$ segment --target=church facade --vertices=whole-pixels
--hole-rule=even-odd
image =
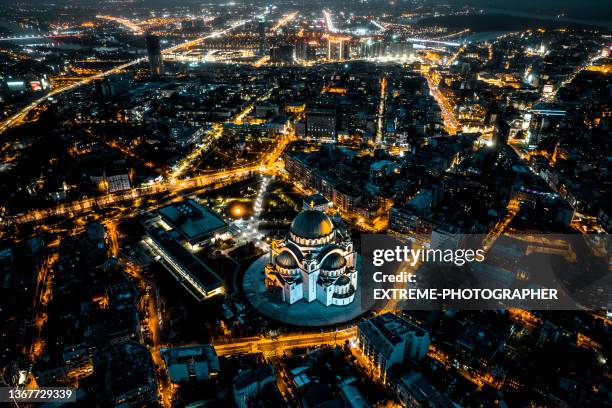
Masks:
[[[336,228],[331,220],[325,213],[315,210],[305,210],[298,214],[291,224],[289,233],[285,239],[272,242],[269,257],[269,261],[265,268],[266,286],[269,290],[276,292],[285,303],[292,304],[301,300],[308,302],[318,301],[326,306],[344,306],[353,302],[356,293],[358,272],[356,268],[354,246],[348,235]]]

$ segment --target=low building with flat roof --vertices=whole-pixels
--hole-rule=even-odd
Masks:
[[[172,204],[162,208],[157,211],[164,223],[179,233],[188,245],[193,249],[204,246],[215,242],[216,238],[228,232],[229,228],[228,224],[218,215],[214,211],[202,206],[191,199],[188,199],[176,204]]]
[[[218,375],[220,368],[218,358],[213,346],[209,345],[201,345],[199,346],[193,346],[166,348],[161,349],[160,353],[165,362],[170,380],[174,383],[179,383],[186,382],[190,380],[206,380]]]
[[[136,407],[153,406],[157,404],[157,385],[154,367],[150,351],[142,344],[132,341],[128,341],[108,346],[98,356],[94,361],[95,372],[106,373],[103,377],[105,390],[112,407]]]
[[[255,368],[246,370],[242,372],[233,379],[233,383],[234,401],[239,408],[246,408],[250,400],[257,395],[266,384],[271,383],[275,381],[274,368],[270,365],[266,365]]]
[[[144,222],[146,233],[144,241],[151,251],[162,264],[173,276],[196,300],[201,301],[216,295],[225,293],[224,282],[221,277],[197,257],[178,240],[180,234],[174,230],[166,230],[160,225],[160,221],[156,216]]]

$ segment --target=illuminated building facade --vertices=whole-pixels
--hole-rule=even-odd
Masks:
[[[201,206],[191,199],[159,209],[156,214],[143,221],[146,233],[143,241],[155,257],[187,291],[191,295],[198,301],[225,293],[223,279],[199,258],[192,253],[217,241],[220,237],[228,232],[228,225],[212,211]]]
[[[306,107],[306,135],[308,138],[319,139],[324,139],[335,140],[337,135],[337,110],[335,106],[329,105],[315,105]]]
[[[285,240],[274,241],[271,246],[269,263],[266,267],[266,285],[269,290],[276,291],[284,302],[293,304],[301,300],[308,302],[318,301],[327,306],[333,305],[342,306],[352,303],[356,293],[358,272],[356,268],[353,243],[345,233],[337,230],[331,220],[325,213],[315,210],[304,210],[293,221],[288,235]]]
[[[327,59],[331,61],[340,61],[345,60],[350,58],[348,42],[350,39],[349,37],[335,36],[330,36],[328,39],[328,46]]]

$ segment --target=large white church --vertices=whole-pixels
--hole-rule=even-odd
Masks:
[[[327,306],[333,305],[342,306],[352,303],[356,294],[358,272],[356,268],[353,243],[348,235],[337,230],[331,220],[325,213],[315,210],[305,210],[298,214],[291,224],[289,235],[284,239],[272,242],[268,263],[265,267],[266,287],[270,290],[278,292],[284,302],[292,304],[301,300],[308,302],[318,301]]]

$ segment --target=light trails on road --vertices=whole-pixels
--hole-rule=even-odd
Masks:
[[[202,153],[210,148],[213,142],[221,136],[223,132],[223,127],[219,124],[215,124],[211,129],[205,132],[203,138],[197,145],[185,158],[180,161],[170,175],[170,180],[174,181],[180,178],[186,171],[190,169],[193,163]]]
[[[375,20],[372,19],[371,22],[374,25],[382,31],[385,31],[386,29],[383,25]]]
[[[258,337],[242,338],[224,341],[223,340],[213,341],[213,345],[218,356],[224,356],[236,354],[262,353],[267,354],[275,354],[291,348],[320,346],[325,345],[341,345],[347,341],[351,341],[355,339],[357,335],[357,328],[355,326],[341,330],[333,330],[325,332],[300,334],[293,334],[283,335],[276,338],[264,338]]]
[[[385,111],[386,99],[387,77],[383,75],[380,81],[380,87],[379,105],[377,115],[377,126],[375,142],[376,146],[379,147],[381,146],[383,141],[384,127]]]
[[[118,23],[132,31],[135,35],[141,35],[145,33],[140,26],[127,19],[124,18],[105,15],[97,15],[96,18],[98,19],[110,21]]]
[[[323,10],[324,18],[325,16],[326,26],[328,31],[334,33],[338,31],[336,27],[334,25],[332,20],[331,15],[327,10]]]
[[[92,76],[87,77],[75,83],[54,89],[44,96],[35,100],[8,118],[0,124],[0,135],[9,129],[18,124],[34,109],[39,105],[62,93],[71,91],[77,88],[90,83],[96,80],[102,79],[110,75],[118,73],[130,67],[138,64],[146,60],[146,57],[142,57]],[[189,48],[199,44],[204,41],[211,38],[217,38],[224,35],[233,30],[245,24],[249,20],[242,20],[223,30],[217,31],[200,38],[182,43],[163,50],[161,54],[169,54],[185,48]]]
[[[410,38],[406,39],[411,42],[423,43],[427,43],[438,44],[446,46],[461,46],[461,43],[443,41],[430,39]]]
[[[257,174],[271,174],[275,172],[275,164],[289,142],[294,138],[294,134],[290,133],[279,137],[275,147],[263,156],[259,163],[216,172],[195,177],[176,180],[171,180],[156,184],[147,185],[120,192],[111,193],[89,198],[85,198],[69,203],[62,204],[51,208],[35,210],[25,214],[19,214],[9,218],[12,223],[19,224],[41,221],[49,217],[73,215],[98,208],[112,207],[120,203],[133,201],[158,194],[179,192],[185,190],[200,188],[215,188],[227,185],[247,178]]]
[[[518,213],[520,209],[520,201],[512,197],[507,205],[506,214],[496,224],[489,232],[483,241],[482,246],[485,252],[488,252],[492,247],[496,241],[504,232]]]
[[[271,29],[271,31],[275,31],[281,28],[293,20],[298,14],[297,12],[293,12],[289,14],[280,18],[277,22]]]
[[[438,41],[461,36],[465,34],[469,34],[471,29],[467,28],[460,31],[451,33],[446,35],[437,37],[435,40],[439,40]]]
[[[457,119],[454,112],[454,108],[448,99],[439,89],[435,83],[431,73],[427,71],[424,75],[426,79],[432,96],[437,102],[440,108],[444,122],[445,128],[450,135],[455,135],[460,127],[459,121]]]
[[[8,37],[0,37],[0,41],[17,41],[21,40],[42,39],[50,39],[61,38],[76,37],[80,37],[80,34],[75,33],[73,34],[56,34],[34,35],[28,35]]]
[[[265,172],[267,168],[261,165],[255,165],[223,171],[209,175],[203,175],[197,177],[138,187],[125,191],[112,193],[90,198],[86,198],[70,203],[62,204],[58,206],[45,209],[35,210],[26,214],[21,214],[12,218],[12,221],[17,224],[39,221],[49,217],[58,216],[72,215],[98,208],[111,207],[122,202],[133,201],[145,197],[165,193],[216,185],[224,185],[247,178],[258,173]]]

